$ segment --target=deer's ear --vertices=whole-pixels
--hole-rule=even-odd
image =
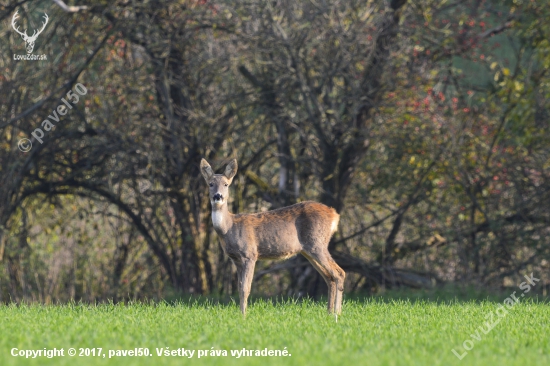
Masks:
[[[236,175],[238,167],[236,158],[230,161],[226,167],[224,174],[227,179],[232,180],[235,175]]]
[[[211,167],[205,159],[202,159],[200,165],[201,174],[202,174],[207,183],[208,183],[211,178],[214,174],[214,173]]]

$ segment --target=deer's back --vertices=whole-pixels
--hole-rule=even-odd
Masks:
[[[228,254],[244,254],[261,259],[283,259],[294,255],[304,250],[308,250],[321,244],[328,244],[331,236],[336,229],[339,217],[335,210],[317,202],[307,201],[290,206],[270,211],[251,214],[239,214],[234,216],[233,224],[227,245]]]

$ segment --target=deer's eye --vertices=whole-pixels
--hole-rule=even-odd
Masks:
[[[225,184],[226,188],[228,185],[226,182]]]
[[[215,185],[213,183],[209,183],[209,186],[212,187]]]

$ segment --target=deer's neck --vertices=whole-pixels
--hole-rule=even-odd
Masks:
[[[213,225],[215,229],[219,234],[224,235],[229,231],[233,224],[233,215],[229,212],[227,207],[227,203],[224,203],[221,207],[213,205],[212,210],[212,219]]]

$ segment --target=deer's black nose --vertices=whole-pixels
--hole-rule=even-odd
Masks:
[[[223,198],[223,197],[220,193],[216,193],[218,194],[215,194],[213,198],[217,201],[218,200],[222,200]]]

